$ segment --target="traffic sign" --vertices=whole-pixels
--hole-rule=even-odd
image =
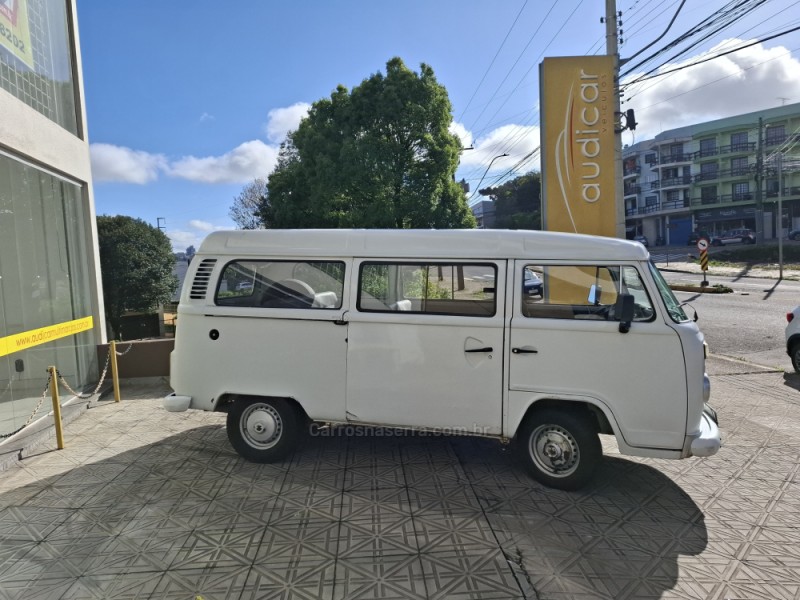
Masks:
[[[696,244],[697,245],[697,249],[701,252],[703,252],[707,251],[709,247],[709,243],[707,239],[703,238],[699,238]]]

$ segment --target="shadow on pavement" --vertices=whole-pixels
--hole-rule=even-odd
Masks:
[[[697,505],[670,479],[649,466],[611,456],[604,460],[594,485],[580,493],[559,492],[536,484],[516,465],[508,449],[486,439],[381,434],[369,430],[307,439],[298,453],[282,464],[260,465],[242,461],[229,446],[223,426],[204,426],[69,469],[58,452],[39,456],[13,473],[18,483],[0,495],[0,596],[12,598],[54,597],[220,598],[299,597],[366,597],[575,598],[659,597],[677,583],[679,556],[700,554],[708,543],[704,517]]]
[[[800,391],[800,374],[793,372],[784,372],[783,375],[784,385],[794,389]]]

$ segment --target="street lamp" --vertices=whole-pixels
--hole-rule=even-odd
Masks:
[[[480,185],[488,173],[494,161],[500,158],[509,156],[508,152],[503,154],[496,156],[491,160],[479,182],[476,186],[475,191],[468,201],[472,199],[479,191]]]

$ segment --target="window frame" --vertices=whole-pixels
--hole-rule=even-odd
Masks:
[[[355,308],[359,313],[370,314],[380,314],[426,316],[445,316],[459,318],[465,317],[478,318],[495,318],[498,313],[498,284],[499,268],[496,263],[484,261],[463,261],[459,260],[451,261],[436,259],[428,261],[424,260],[364,260],[359,263],[355,299]],[[421,267],[429,269],[439,267],[487,267],[492,269],[494,278],[493,286],[492,309],[491,314],[481,314],[460,312],[417,310],[401,310],[393,309],[389,306],[385,309],[364,307],[362,303],[363,282],[365,268],[372,266]]]
[[[231,259],[224,264],[221,269],[215,285],[213,300],[215,306],[222,308],[272,310],[319,310],[326,311],[341,310],[344,304],[344,296],[346,288],[347,261],[343,259],[300,259],[282,258],[274,259],[245,257]],[[314,306],[313,301],[311,306],[264,306],[254,303],[248,304],[220,303],[220,289],[225,278],[226,271],[233,265],[242,263],[259,264],[273,264],[277,263],[294,265],[291,270],[294,271],[298,265],[329,264],[341,265],[342,273],[341,286],[337,294],[337,301],[335,305],[327,306]],[[260,294],[267,287],[289,278],[283,278],[278,280],[271,280],[261,289],[254,283],[250,296],[254,297],[258,289]],[[321,292],[316,291],[312,289],[315,293],[315,299]],[[232,296],[239,299],[247,296]]]
[[[636,265],[616,263],[542,263],[532,263],[522,262],[522,277],[525,269],[532,268],[544,283],[544,290],[553,284],[549,282],[550,276],[547,269],[563,267],[576,268],[604,268],[610,271],[617,268],[617,278],[614,282],[617,299],[621,293],[624,282],[623,269],[633,269],[637,276],[649,304],[650,316],[646,318],[635,318],[633,322],[638,323],[650,323],[656,320],[657,308],[642,272]],[[560,303],[548,302],[547,295],[543,295],[540,301],[533,304],[544,307],[549,307],[553,310],[540,310],[541,314],[529,313],[529,309],[525,305],[526,298],[522,295],[516,309],[524,319],[541,319],[587,323],[595,322],[604,323],[618,322],[617,318],[594,319],[586,316],[577,318],[575,314],[586,315],[599,314],[604,310],[593,311],[588,309],[597,307],[588,304]],[[616,304],[616,299],[614,303],[597,305],[601,307],[607,307],[606,313],[613,311]],[[565,316],[567,308],[571,311],[571,316]],[[575,308],[580,306],[580,310],[576,313]],[[631,294],[626,285],[626,293]]]

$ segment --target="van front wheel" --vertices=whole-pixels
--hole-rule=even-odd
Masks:
[[[586,484],[594,474],[594,470],[602,455],[602,449],[597,432],[591,425],[589,419],[579,414],[552,409],[546,409],[531,413],[520,429],[517,440],[519,453],[533,477],[541,483],[550,487],[566,490],[576,490]]]
[[[239,399],[234,402],[227,414],[226,429],[230,443],[241,456],[252,462],[267,463],[280,460],[292,451],[297,441],[298,420],[296,411],[285,399]]]

